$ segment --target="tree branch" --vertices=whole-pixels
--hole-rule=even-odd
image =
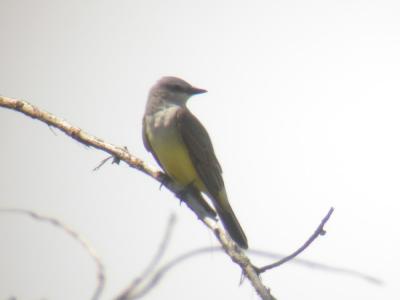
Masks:
[[[180,194],[182,187],[170,180],[165,180],[166,177],[164,173],[153,169],[145,165],[143,161],[129,153],[125,148],[116,146],[100,139],[85,132],[81,129],[72,125],[66,121],[36,107],[25,101],[0,96],[0,106],[23,113],[28,116],[43,122],[60,130],[70,137],[87,146],[90,146],[108,153],[117,159],[125,162],[131,167],[136,169],[142,172],[156,180],[162,184],[179,198],[184,201],[187,205],[207,227],[209,227],[220,242],[224,250],[237,265],[241,268],[244,275],[252,284],[260,298],[266,300],[270,300],[274,299],[269,290],[264,286],[255,269],[248,258],[216,221],[198,202],[195,195],[191,193],[184,194],[186,198],[182,199]]]
[[[104,271],[104,266],[101,260],[94,250],[86,240],[75,231],[67,225],[63,223],[59,220],[55,218],[42,215],[32,211],[23,209],[11,209],[0,208],[0,213],[10,213],[26,215],[38,221],[47,222],[56,227],[59,228],[69,235],[79,243],[88,253],[95,263],[97,268],[97,285],[94,293],[91,299],[95,300],[99,299],[102,292],[104,288],[106,277]]]
[[[323,219],[318,227],[306,242],[298,249],[290,255],[274,263],[260,268],[256,268],[257,272],[260,274],[270,269],[275,268],[293,259],[306,249],[318,236],[326,234],[325,233],[324,226],[329,219],[335,208],[331,207],[327,214]]]

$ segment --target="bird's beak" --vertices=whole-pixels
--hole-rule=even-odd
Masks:
[[[191,95],[206,93],[207,91],[207,90],[194,87],[191,87],[190,92]]]

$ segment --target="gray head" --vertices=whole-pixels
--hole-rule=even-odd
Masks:
[[[161,78],[151,89],[149,96],[149,100],[157,99],[162,99],[164,102],[171,103],[181,106],[184,106],[189,98],[193,95],[207,92],[206,90],[194,87],[185,81],[181,79],[176,77],[169,76]]]

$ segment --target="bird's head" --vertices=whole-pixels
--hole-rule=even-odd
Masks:
[[[150,97],[161,97],[164,101],[175,104],[181,106],[185,105],[187,101],[192,95],[199,94],[207,92],[206,90],[194,87],[185,81],[181,79],[176,77],[168,76],[169,77],[164,77],[159,80],[152,88],[150,92]]]

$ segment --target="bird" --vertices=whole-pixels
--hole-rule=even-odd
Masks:
[[[227,232],[242,249],[248,249],[248,242],[245,234],[229,202],[222,175],[222,169],[215,154],[210,137],[202,123],[191,113],[186,104],[191,96],[208,92],[206,90],[195,87],[182,79],[172,76],[166,76],[157,81],[149,92],[142,124],[142,134],[144,146],[152,155],[167,175],[184,188],[189,187],[197,193],[204,193],[210,200]],[[208,211],[210,207],[205,207]]]

